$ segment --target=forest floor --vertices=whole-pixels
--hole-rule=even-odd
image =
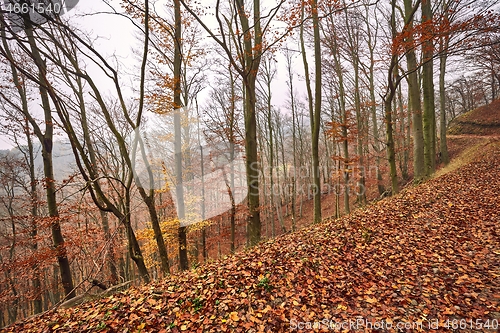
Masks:
[[[455,132],[450,138],[450,153],[455,158],[432,179],[418,186],[407,186],[397,195],[371,204],[339,219],[328,219],[319,224],[264,242],[258,246],[203,265],[193,270],[139,287],[135,287],[102,299],[72,308],[51,311],[6,328],[1,332],[88,332],[101,331],[124,332],[303,332],[352,331],[414,332],[423,331],[498,332],[500,322],[500,131],[490,132],[495,126],[488,126],[488,133]]]

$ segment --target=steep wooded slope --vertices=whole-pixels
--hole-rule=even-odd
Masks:
[[[450,125],[449,133],[456,135],[458,134],[463,135],[500,135],[500,98],[487,105],[478,108],[462,115],[453,120]]]
[[[195,270],[138,288],[133,288],[106,298],[70,309],[53,311],[9,327],[3,332],[92,332],[99,331],[122,332],[251,332],[327,331],[325,324],[352,331],[369,327],[369,322],[379,325],[407,325],[412,328],[404,331],[450,331],[454,328],[461,331],[497,331],[500,311],[500,141],[496,138],[487,138],[475,151],[472,162],[417,187],[409,187],[397,196],[380,201],[341,219],[330,220],[262,244],[257,247],[200,267]]]

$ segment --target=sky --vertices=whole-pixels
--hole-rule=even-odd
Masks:
[[[99,36],[95,41],[96,47],[108,60],[112,60],[116,56],[124,66],[129,67],[128,72],[132,72],[134,63],[131,50],[136,40],[134,36],[133,26],[125,18],[109,14],[97,14],[100,12],[109,11],[109,6],[107,6],[103,0],[84,0],[77,3],[75,7],[63,15],[73,24],[86,31],[90,32],[95,36]],[[89,72],[96,78],[96,82],[106,90],[112,91],[112,82],[107,78],[98,70],[89,64]],[[13,147],[13,144],[9,138],[0,136],[0,149],[9,149]],[[39,108],[39,103],[36,102],[31,105],[32,109]],[[127,80],[131,82],[132,78]]]
[[[110,13],[111,9],[108,3],[121,11],[120,0],[69,0],[74,7],[68,12],[64,14],[64,18],[70,21],[74,25],[91,36],[95,37],[94,42],[95,48],[109,61],[114,64],[119,63],[118,67],[121,73],[121,88],[133,97],[133,87],[138,88],[138,80],[136,79],[140,62],[141,53],[139,40],[141,36],[137,28],[127,18]],[[278,51],[275,55],[278,70],[272,85],[272,93],[273,105],[277,108],[285,109],[289,94],[287,85],[286,60],[284,55]],[[100,89],[110,95],[116,95],[116,91],[111,80],[104,75],[97,67],[87,60],[87,70],[98,84]],[[294,52],[294,70],[303,78],[303,68],[300,53]],[[205,89],[199,94],[198,103],[202,107],[209,92],[208,82]],[[7,149],[13,146],[8,138],[0,137],[0,149]],[[295,73],[295,88],[305,97],[304,83],[298,80]],[[209,26],[214,26],[215,19],[208,16],[204,17]],[[310,60],[310,67],[313,68],[312,51],[308,53]],[[291,49],[298,49],[298,45],[290,45]],[[263,2],[269,6],[271,2]],[[208,34],[202,33],[208,39]],[[223,52],[219,47],[218,52]],[[213,79],[210,84],[214,85]]]
[[[104,12],[110,12],[110,7],[106,4],[104,0],[85,0],[79,2],[75,8],[66,15],[73,23],[96,36],[100,37],[96,42],[98,50],[110,58],[114,55],[120,60],[121,64],[127,68],[126,71],[132,72],[137,69],[140,59],[139,60],[138,49],[140,48],[138,30],[125,18]],[[281,101],[280,97],[287,94],[286,84],[283,83],[286,81],[284,66],[286,60],[282,54],[277,54],[278,66],[277,81],[273,86],[273,91],[277,106]],[[119,9],[120,0],[110,0],[109,3]],[[129,79],[127,83],[133,83],[134,79]],[[210,19],[207,15],[205,18],[210,24]],[[206,35],[204,31],[201,35]]]
[[[121,74],[122,85],[121,86],[129,97],[134,97],[132,87],[137,88],[139,82],[135,79],[138,72],[141,54],[140,35],[138,29],[126,18],[110,13],[110,7],[102,0],[84,0],[78,2],[72,10],[64,14],[64,18],[70,21],[72,25],[94,37],[94,46],[105,59],[114,64],[119,63],[118,67]],[[276,79],[272,86],[273,102],[277,108],[284,106],[288,97],[288,89],[286,83],[285,57],[279,53],[275,55],[278,61]],[[58,168],[57,175],[64,178],[69,172],[75,168],[74,160],[69,154],[69,149],[64,149],[67,145],[56,145],[54,152],[55,164]],[[103,74],[100,69],[89,61],[85,61],[89,73],[97,84],[104,95],[117,95],[113,82]],[[210,175],[212,184],[220,185],[225,189],[224,177],[220,174],[214,172]],[[8,138],[0,137],[0,149],[9,149],[14,146]],[[209,83],[200,96],[198,103],[203,106],[204,98],[208,98]],[[225,209],[224,202],[227,206],[229,201],[224,198],[218,198],[219,203],[212,205],[220,209]],[[32,106],[32,110],[40,109],[39,101],[35,101]],[[113,5],[119,8],[119,1],[112,0]],[[216,193],[222,192],[220,188],[213,187]],[[218,211],[209,212],[205,214],[217,215]],[[244,198],[246,193],[241,193],[239,200]],[[300,61],[299,54],[296,54],[296,61]],[[238,193],[233,188],[233,193]],[[201,35],[207,35],[204,31]],[[300,66],[295,66],[297,70]],[[212,82],[212,86],[217,83]],[[300,86],[297,81],[296,86]]]

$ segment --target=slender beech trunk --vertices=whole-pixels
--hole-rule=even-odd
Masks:
[[[403,96],[402,89],[401,85],[398,85],[397,92],[397,108],[399,111],[399,128],[401,147],[401,160],[400,167],[403,179],[408,181],[409,177],[408,167],[409,161],[409,148],[410,148],[407,144],[405,132],[405,118],[406,120],[404,109]],[[397,71],[397,76],[399,75],[399,71]]]
[[[274,136],[272,118],[272,109],[271,100],[272,96],[271,91],[271,86],[272,76],[271,72],[270,63],[264,62],[264,68],[265,76],[267,92],[267,106],[267,116],[266,118],[267,122],[267,126],[269,137],[269,159],[268,157],[269,165],[269,171],[270,193],[269,200],[270,198],[270,206],[271,232],[271,237],[274,238],[275,236],[275,227],[274,204],[274,176],[273,178],[274,170]]]
[[[378,122],[377,117],[377,101],[375,95],[375,59],[374,52],[376,45],[376,40],[372,39],[371,22],[366,23],[368,39],[367,41],[369,50],[370,62],[368,75],[370,96],[370,113],[372,125],[373,137],[374,142],[373,145],[376,155],[376,167],[377,187],[380,196],[385,192],[385,187],[383,183],[381,168],[381,158],[380,153],[382,149],[380,146],[380,139]],[[366,17],[369,18],[368,5],[366,8]],[[376,28],[375,33],[379,30]]]
[[[286,168],[287,164],[285,158],[285,150],[284,141],[283,126],[281,122],[281,118],[277,110],[276,115],[276,124],[277,130],[276,147],[276,151],[281,151],[281,164],[283,175],[283,180],[281,184],[279,174],[277,178],[278,197],[279,201],[276,206],[277,216],[280,223],[281,233],[286,233],[286,229],[282,212],[283,204],[287,208],[288,206],[288,201],[286,197],[286,193],[282,193],[281,189],[282,189],[281,185],[284,184],[287,185],[287,175]],[[277,166],[279,163],[279,153],[277,159]],[[286,209],[286,214],[288,214],[288,210]]]
[[[297,171],[297,157],[296,132],[296,111],[294,89],[293,80],[292,63],[292,59],[291,55],[287,54],[287,62],[288,82],[290,97],[290,101],[292,116],[292,143],[293,165],[293,173],[291,181],[291,201],[292,227],[291,225],[292,231],[296,231],[296,200],[297,192],[296,194]]]
[[[27,116],[29,114],[28,101],[26,93],[26,86],[20,82],[17,69],[11,63],[12,80],[16,87],[21,103],[21,108],[22,112],[25,116],[24,131],[25,131],[27,147],[28,149],[25,155],[26,163],[29,169],[30,188],[31,212],[31,227],[30,236],[32,240],[32,248],[35,255],[38,248],[37,236],[38,232],[37,224],[38,222],[38,203],[39,201],[37,189],[37,180],[35,172],[35,157],[32,137],[30,127],[30,122]],[[41,286],[40,273],[37,260],[32,266],[33,272],[33,277],[32,281],[34,290],[33,309],[33,314],[41,313],[43,310]],[[10,50],[5,37],[5,32],[2,30],[2,39],[4,48],[11,58]]]
[[[440,58],[439,56],[440,64],[439,86],[440,100],[440,148],[441,160],[446,166],[449,162],[449,156],[447,144],[446,129],[447,129],[446,108],[446,100],[445,79],[446,71],[447,55],[446,51],[448,48],[449,40],[449,36],[445,36],[440,39]],[[449,11],[445,10],[445,17],[448,16],[447,12]],[[494,91],[492,91],[493,97],[494,99]]]
[[[343,155],[343,170],[342,174],[344,175],[344,206],[345,214],[349,214],[350,212],[349,194],[350,190],[350,162],[348,140],[348,121],[345,97],[345,90],[343,78],[343,75],[338,52],[338,46],[335,41],[335,47],[334,54],[336,71],[339,82],[339,92],[340,96],[339,100],[341,117],[341,127]]]
[[[387,78],[388,86],[384,101],[385,120],[386,132],[387,155],[390,168],[390,174],[392,193],[393,195],[399,192],[399,188],[397,174],[395,150],[395,145],[393,135],[393,117],[392,102],[396,93],[397,88],[394,80],[395,78],[395,71],[397,67],[397,58],[398,56],[393,49],[393,52]],[[390,22],[393,41],[394,42],[396,35],[395,8],[396,6],[396,0],[392,0],[391,22]]]
[[[47,79],[47,72],[46,65],[42,58],[37,46],[33,32],[33,27],[28,17],[24,21],[25,31],[30,49],[30,53],[38,70],[36,80],[40,82],[39,89],[45,124],[45,131],[43,132],[37,123],[29,113],[27,104],[23,105],[23,110],[24,115],[33,128],[36,135],[42,146],[42,155],[46,196],[49,216],[51,217],[51,227],[53,244],[55,249],[63,288],[67,299],[72,298],[76,295],[74,289],[72,276],[63,235],[61,230],[59,213],[57,203],[52,154],[54,125],[52,117],[52,112],[49,97],[49,92],[50,85]],[[8,60],[12,61],[11,66],[14,81],[19,82],[15,85],[20,89],[21,85],[10,49],[3,34],[3,44]]]
[[[317,0],[313,0],[312,13],[314,47],[315,71],[315,89],[313,121],[312,134],[312,164],[314,188],[314,223],[318,223],[321,222],[321,188],[320,179],[319,156],[319,141],[321,114],[322,92],[322,77],[321,54],[321,47],[319,21],[319,9]]]
[[[115,261],[115,253],[114,246],[110,245],[110,250],[106,261],[108,268],[110,272],[110,282],[113,286],[119,282],[118,273]],[[106,242],[111,242],[111,234],[109,224],[109,220],[107,212],[100,210],[101,221],[102,225],[105,239]]]
[[[253,34],[251,29],[245,8],[244,0],[236,0],[237,12],[244,36],[243,40],[244,64],[244,75],[242,77],[245,89],[244,109],[245,127],[245,137],[246,167],[248,191],[248,202],[249,214],[247,226],[247,238],[248,246],[254,246],[261,240],[261,232],[259,188],[259,167],[257,149],[256,95],[256,79],[261,59],[263,38],[262,33],[260,11],[260,0],[253,0]]]
[[[175,153],[176,192],[178,216],[180,224],[178,231],[179,260],[180,270],[187,270],[189,267],[187,249],[187,226],[183,225],[183,220],[185,217],[184,194],[183,186],[182,157],[181,111],[182,106],[181,93],[181,68],[182,62],[181,37],[181,13],[179,0],[174,0],[175,30],[174,70],[174,119]]]
[[[309,110],[309,119],[311,127],[311,137],[312,155],[313,155],[312,159],[313,177],[314,187],[317,185],[314,179],[316,173],[314,169],[315,162],[314,161],[314,145],[315,147],[314,138],[314,123],[315,119],[314,115],[315,109],[315,102],[311,86],[311,78],[309,68],[309,64],[307,60],[307,56],[304,37],[304,27],[302,24],[300,27],[300,47],[302,55],[302,61],[304,68],[305,79],[306,83],[307,99]],[[302,5],[301,14],[301,20],[304,20],[305,14],[305,8],[306,4],[305,1]],[[316,208],[314,211],[314,218],[313,222],[316,223],[321,220],[321,210],[320,212],[319,219],[320,220],[316,221]],[[314,188],[314,195],[319,191],[319,188]],[[314,199],[314,207],[316,207],[316,199]],[[309,186],[308,188],[308,200],[309,198]],[[321,196],[321,193],[318,194]]]
[[[25,129],[26,127],[26,135],[28,150],[27,160],[29,168],[30,182],[31,213],[32,222],[30,236],[33,242],[32,247],[35,254],[38,248],[37,238],[38,230],[37,226],[38,212],[38,202],[37,181],[35,173],[35,158],[33,144],[29,128],[29,123],[26,118]],[[39,267],[37,261],[32,265],[33,271],[33,286],[34,290],[33,309],[33,313],[37,314],[42,312],[42,297],[40,275]],[[24,100],[23,102],[23,109],[24,107]]]
[[[236,81],[233,74],[231,66],[229,66],[230,86],[231,99],[230,103],[229,126],[229,149],[231,165],[230,181],[228,191],[230,197],[231,203],[230,230],[231,228],[231,252],[234,252],[236,248],[235,242],[236,242],[235,234],[236,230],[236,205],[233,192],[235,188],[235,177],[234,160],[235,156],[236,134],[235,135],[237,125],[235,116],[236,108],[236,92],[235,87]]]
[[[412,32],[413,30],[413,14],[415,11],[411,0],[404,0],[405,14],[405,19],[408,32],[408,36],[405,45],[407,45],[406,53],[406,57],[408,76],[409,104],[412,116],[413,146],[413,156],[414,178],[414,182],[418,183],[425,177],[424,156],[424,149],[422,110],[419,84],[418,80],[417,65],[414,36]],[[414,6],[418,6],[419,2]]]
[[[170,273],[170,269],[167,250],[161,229],[155,202],[154,176],[149,162],[147,158],[142,140],[139,136],[133,145],[132,156],[136,156],[137,144],[139,144],[140,153],[148,174],[149,180],[149,190],[147,193],[137,176],[135,180],[140,194],[143,201],[147,206],[159,254],[162,274],[166,275]],[[145,83],[147,59],[149,48],[149,23],[150,19],[149,10],[149,1],[145,1],[144,6],[144,30],[145,34],[142,61],[140,73],[140,91],[138,113],[138,118],[136,124],[137,129],[140,124],[145,102]],[[176,48],[181,39],[176,38]],[[176,31],[177,29],[177,16],[176,14]],[[180,3],[177,6],[180,12]],[[177,83],[180,85],[180,79]]]
[[[28,19],[24,19],[25,30],[31,50],[32,55],[38,70],[38,79],[41,83],[39,89],[45,121],[45,133],[42,134],[38,127],[37,135],[42,145],[42,155],[47,204],[49,216],[51,217],[51,223],[52,237],[60,272],[62,284],[67,300],[76,296],[64,238],[61,230],[60,219],[57,202],[53,161],[53,139],[54,123],[52,117],[52,112],[49,99],[49,83],[47,79],[47,71],[45,63],[42,58],[36,44],[31,23]],[[33,119],[32,126],[36,124]]]
[[[359,182],[358,201],[361,205],[366,203],[365,183],[363,141],[363,123],[361,113],[361,102],[359,78],[359,68],[360,64],[359,53],[359,31],[354,31],[350,24],[348,14],[347,6],[345,4],[345,11],[344,9],[346,26],[348,31],[348,40],[352,65],[354,70],[354,107],[356,116],[357,136],[357,152],[359,160],[359,165],[360,175]]]
[[[425,175],[428,177],[432,175],[435,170],[436,154],[435,130],[436,126],[435,115],[434,94],[433,71],[433,61],[434,47],[432,37],[432,13],[431,0],[422,0],[422,17],[423,25],[427,27],[424,30],[424,41],[422,47],[423,63],[422,78],[423,104],[423,122],[424,144]]]
[[[226,186],[227,193],[230,199],[231,205],[231,212],[229,217],[230,221],[230,249],[231,253],[234,253],[236,248],[235,243],[235,221],[236,209],[236,205],[233,192],[234,186],[234,181],[231,183],[227,178],[226,172],[222,169],[223,176]]]

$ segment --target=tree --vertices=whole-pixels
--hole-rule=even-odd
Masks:
[[[357,150],[360,173],[359,186],[360,190],[358,194],[358,199],[359,203],[364,204],[366,203],[364,160],[364,142],[363,144],[364,127],[361,107],[360,76],[360,55],[361,51],[360,42],[360,37],[361,33],[360,29],[360,13],[356,11],[351,13],[350,17],[346,6],[344,3],[344,9],[347,38],[347,47],[354,71],[354,107],[356,116],[357,136]]]
[[[406,52],[406,56],[408,79],[408,89],[412,119],[413,147],[413,154],[414,182],[418,183],[425,177],[424,160],[424,144],[422,124],[422,115],[421,98],[418,80],[416,50],[416,43],[414,39],[414,31],[413,16],[421,1],[418,1],[414,6],[411,0],[404,0],[404,18],[407,29],[405,32],[407,36],[404,42]]]
[[[124,118],[125,126],[133,131],[140,127],[144,105],[144,86],[148,49],[148,38],[145,38],[141,68],[139,104],[137,113],[132,115],[125,101],[117,71],[95,48],[68,25],[63,24],[55,18],[50,18],[51,29],[47,29],[42,26],[37,28],[37,40],[42,46],[35,45],[35,36],[33,36],[32,50],[23,49],[35,64],[49,62],[62,75],[58,78],[45,76],[42,81],[32,74],[14,59],[4,52],[4,56],[29,79],[50,93],[50,99],[65,131],[70,140],[79,170],[95,203],[101,210],[113,213],[124,225],[128,237],[130,255],[137,265],[144,280],[149,281],[149,277],[140,248],[131,224],[130,204],[131,200],[130,192],[135,182],[143,200],[147,206],[153,223],[157,220],[154,201],[154,186],[150,186],[150,194],[146,193],[140,179],[134,174],[133,158],[138,154],[147,166],[150,185],[153,180],[149,164],[145,158],[143,144],[138,136],[129,147],[124,135],[118,128],[116,119],[93,78],[82,68],[78,57],[82,56],[95,62],[115,86],[118,103]],[[88,139],[89,124],[86,119],[88,105],[84,88],[85,84],[92,93],[91,98],[103,114],[105,123],[116,141],[118,154],[126,168],[122,179],[100,174],[99,167],[92,162],[92,151],[96,151],[94,142]],[[123,201],[118,204],[102,189],[110,183],[114,183],[115,188]],[[56,88],[59,83],[67,84],[77,103],[73,103],[72,99]],[[168,260],[165,249],[162,254],[164,271],[168,272]],[[10,32],[22,48],[22,38],[11,31]],[[148,26],[148,10],[146,10],[144,25]],[[162,237],[160,231],[158,236],[157,241]],[[81,116],[75,120],[75,114]],[[84,134],[79,136],[80,130]],[[163,245],[159,241],[157,246]],[[44,61],[40,60],[43,54]],[[71,114],[68,110],[76,112]],[[81,127],[75,125],[81,123]]]
[[[2,32],[2,40],[3,44],[0,52],[5,59],[10,62],[11,66],[12,79],[18,90],[19,95],[23,103],[21,110],[33,129],[37,138],[42,146],[42,154],[44,173],[45,192],[49,214],[52,219],[51,224],[53,242],[60,271],[62,283],[66,297],[71,298],[76,296],[73,283],[70,266],[60,222],[56,193],[52,149],[53,145],[54,125],[52,117],[52,108],[50,104],[50,100],[54,101],[55,97],[54,92],[47,84],[48,80],[47,75],[47,66],[40,53],[34,34],[33,25],[28,15],[24,14],[20,15],[24,28],[25,40],[21,41],[20,37],[13,34],[12,37],[18,41],[20,47],[31,56],[35,67],[35,72],[30,76],[33,80],[40,83],[39,87],[39,91],[45,122],[45,127],[41,128],[38,124],[28,108],[27,98],[22,89],[21,83],[19,79],[19,70],[17,63],[12,54],[10,45],[7,41],[7,28],[12,34],[12,29],[8,25],[4,18],[3,14],[0,14],[1,23],[3,27]]]
[[[209,101],[204,107],[203,112],[206,118],[205,125],[206,126],[205,135],[209,148],[213,149],[216,156],[212,155],[212,159],[225,154],[229,154],[227,161],[234,161],[237,151],[237,147],[242,145],[244,135],[242,129],[244,127],[241,110],[242,104],[242,83],[238,78],[231,64],[224,59],[216,59],[215,64],[220,65],[222,70],[216,72],[215,84],[211,88]],[[231,202],[230,217],[230,249],[232,253],[236,250],[236,213],[237,209],[234,192],[236,191],[236,172],[234,163],[232,163],[228,174],[222,169],[227,191]]]
[[[376,167],[377,187],[380,196],[385,192],[385,187],[382,182],[381,161],[380,153],[382,149],[380,146],[381,141],[379,137],[379,128],[377,116],[377,102],[375,92],[375,52],[377,44],[377,38],[376,38],[379,28],[378,20],[375,19],[374,26],[373,28],[370,20],[369,3],[365,7],[365,15],[364,17],[367,31],[367,38],[366,42],[369,52],[369,60],[367,65],[363,62],[360,63],[368,80],[368,88],[370,97],[369,101],[371,122],[372,124],[373,141],[373,146],[376,156]],[[376,15],[376,10],[373,14]]]
[[[391,0],[391,6],[390,25],[392,40],[391,46],[392,48],[391,52],[390,63],[387,74],[387,87],[384,97],[383,95],[386,133],[387,151],[388,160],[390,168],[390,174],[392,194],[396,194],[399,192],[399,188],[396,165],[395,148],[394,138],[392,102],[397,90],[397,86],[401,80],[396,77],[396,71],[398,64],[398,56],[396,40],[397,31],[396,30],[396,19],[395,15],[396,5],[396,0]]]
[[[447,60],[447,53],[444,51],[449,48],[450,38],[449,34],[439,37],[439,86],[440,108],[440,153],[442,162],[446,165],[449,163],[449,157],[447,143],[446,131],[447,127],[446,110],[446,101],[445,80]],[[449,24],[449,7],[450,3],[446,1],[442,2],[443,19],[445,25]]]
[[[312,164],[314,188],[314,223],[318,223],[321,222],[321,188],[320,179],[319,156],[319,138],[321,117],[322,85],[322,74],[321,53],[319,11],[318,0],[313,0],[311,8],[311,12],[313,28],[314,54],[315,64],[315,84],[314,111],[311,115],[312,127]]]
[[[175,163],[177,204],[178,216],[181,221],[181,224],[179,228],[179,261],[181,270],[187,270],[189,266],[187,252],[187,245],[186,226],[182,225],[182,221],[185,217],[183,185],[182,166],[182,159],[181,124],[180,113],[179,111],[182,106],[181,95],[181,68],[182,64],[181,43],[181,9],[179,0],[174,0],[175,26],[174,30],[175,36],[174,67],[174,97],[173,101],[175,110],[174,117],[175,147]]]
[[[350,170],[351,160],[349,148],[349,132],[350,122],[347,105],[347,96],[345,82],[345,73],[342,66],[340,38],[337,26],[333,16],[329,16],[327,22],[327,30],[323,33],[326,37],[328,32],[329,39],[325,38],[324,41],[328,48],[329,55],[333,58],[332,71],[335,75],[336,97],[340,116],[337,122],[333,120],[334,134],[337,134],[342,145],[342,157],[340,157],[342,164],[341,169],[342,171],[344,199],[344,210],[346,214],[350,214],[350,182],[351,184]]]
[[[281,1],[265,15],[261,14],[261,2],[257,0],[252,1],[253,16],[249,14],[244,0],[234,0],[234,7],[230,4],[228,8],[231,12],[231,16],[236,16],[239,21],[230,22],[223,13],[224,12],[219,1],[214,8],[216,18],[220,29],[216,34],[201,18],[192,7],[183,0],[179,0],[191,15],[195,18],[211,37],[224,51],[233,67],[242,79],[245,89],[244,106],[246,167],[248,194],[248,203],[249,213],[247,225],[247,241],[249,246],[257,245],[261,238],[261,230],[259,188],[259,166],[257,150],[256,96],[256,82],[262,55],[274,43],[264,43],[264,37],[272,21],[285,1]],[[231,42],[236,46],[237,56],[233,53],[230,47]],[[248,17],[252,17],[253,21],[251,23]]]
[[[434,27],[431,0],[422,0],[422,22],[423,32],[422,55],[423,59],[422,74],[423,109],[423,124],[424,146],[425,175],[429,177],[435,172],[436,152],[435,132],[436,127],[435,114],[434,93],[433,72],[434,45],[433,41]]]
[[[292,69],[293,57],[288,48],[286,48],[286,52],[287,70],[288,78],[287,85],[289,89],[290,106],[292,119],[292,144],[293,166],[293,173],[291,181],[291,201],[292,221],[292,225],[291,227],[292,231],[296,231],[296,208],[297,186],[297,170],[298,166],[297,159],[297,136],[296,132],[297,126],[297,109],[295,97],[294,82],[294,74]]]

